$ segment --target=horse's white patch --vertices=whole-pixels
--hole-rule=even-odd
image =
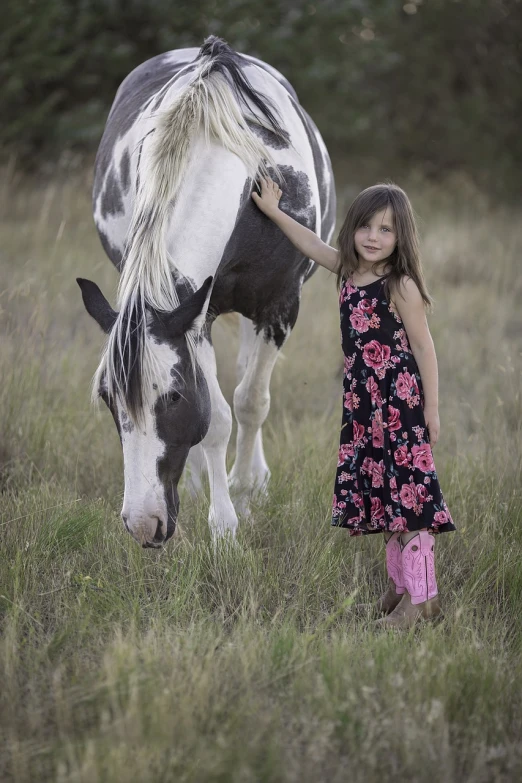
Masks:
[[[145,389],[143,423],[129,427],[122,427],[121,431],[124,461],[124,500],[121,512],[131,533],[140,544],[152,542],[157,530],[159,519],[163,535],[167,533],[167,506],[164,489],[158,475],[158,460],[165,454],[165,444],[159,438],[156,431],[153,411],[156,400],[170,389],[174,381],[170,371],[177,363],[179,359],[177,352],[165,344],[160,344],[147,337],[151,344],[151,353],[154,357],[157,372],[155,384],[158,388],[149,387]],[[117,406],[120,423],[126,414],[119,400]]]
[[[194,141],[185,179],[181,187],[170,217],[166,238],[168,256],[172,266],[200,287],[206,278],[215,273],[234,227],[246,178],[248,174],[245,166],[241,159],[215,142],[207,143],[200,133]]]
[[[320,150],[323,164],[322,171],[325,183],[326,195],[326,201],[324,207],[324,216],[328,215],[331,207],[331,191],[332,177],[330,161],[326,146],[325,145],[320,133],[316,129],[314,133],[318,146]],[[324,240],[329,243],[334,230],[334,224],[333,222],[327,237]]]

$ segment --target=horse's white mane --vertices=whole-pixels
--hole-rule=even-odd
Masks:
[[[141,159],[139,176],[140,186],[137,194],[124,257],[124,265],[118,288],[118,317],[109,337],[93,381],[93,397],[97,394],[102,375],[109,396],[125,398],[125,392],[130,376],[133,350],[140,353],[135,357],[141,370],[141,389],[151,389],[166,369],[157,363],[146,334],[146,304],[156,310],[172,312],[180,303],[173,277],[173,267],[167,252],[166,233],[168,215],[179,189],[189,156],[192,139],[201,128],[207,141],[215,139],[244,162],[249,176],[268,175],[268,164],[278,173],[278,168],[269,151],[260,139],[249,127],[241,111],[232,86],[222,72],[212,69],[217,57],[201,56],[193,78],[181,90],[167,108],[159,111],[152,143]],[[196,379],[197,349],[199,335],[204,319],[198,319],[198,323],[185,334],[193,372]],[[257,115],[248,119],[264,125]]]

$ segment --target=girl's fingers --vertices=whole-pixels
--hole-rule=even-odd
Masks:
[[[256,181],[256,185],[258,193],[256,194],[260,200],[272,196],[279,201],[282,196],[282,190],[276,182],[269,177],[259,176]]]
[[[261,186],[261,190],[265,189],[271,191],[275,193],[282,194],[282,192],[278,184],[274,180],[269,177],[259,177],[258,181]]]

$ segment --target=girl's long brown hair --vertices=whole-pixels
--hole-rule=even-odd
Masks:
[[[394,222],[397,240],[394,251],[385,261],[389,275],[384,282],[385,295],[390,300],[390,286],[394,283],[394,290],[398,290],[401,279],[406,275],[412,278],[418,287],[426,307],[432,309],[433,301],[428,292],[425,282],[421,263],[418,232],[412,207],[407,194],[398,186],[391,182],[378,184],[367,188],[358,195],[350,207],[338,236],[338,242],[340,261],[337,271],[337,288],[340,289],[343,276],[349,277],[358,270],[359,262],[354,242],[354,235],[357,229],[368,222],[374,214],[389,207],[393,208]]]

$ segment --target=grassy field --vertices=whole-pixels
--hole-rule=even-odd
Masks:
[[[179,526],[173,541],[161,552],[140,549],[123,530],[119,517],[123,484],[119,440],[109,412],[90,408],[89,389],[103,337],[83,308],[75,276],[94,278],[113,302],[117,276],[102,252],[91,221],[88,175],[41,185],[21,182],[7,171],[1,190],[0,265],[0,781],[190,781],[235,782],[264,781],[416,781],[514,781],[522,779],[522,501],[521,440],[522,228],[517,210],[494,205],[457,175],[442,189],[412,178],[407,184],[421,223],[427,282],[437,304],[429,320],[439,359],[441,439],[433,451],[442,489],[459,531],[438,539],[438,578],[446,614],[443,622],[399,635],[375,630],[371,618],[354,605],[373,601],[386,584],[381,537],[352,539],[329,524],[341,410],[341,354],[334,278],[321,269],[305,287],[300,318],[273,374],[271,411],[263,432],[272,476],[269,496],[255,506],[254,523],[241,525],[236,549],[213,552],[206,522],[207,500],[194,503],[182,488]],[[232,400],[237,335],[233,324],[217,322],[214,330],[223,389]],[[353,186],[339,189],[341,211],[354,194]]]

